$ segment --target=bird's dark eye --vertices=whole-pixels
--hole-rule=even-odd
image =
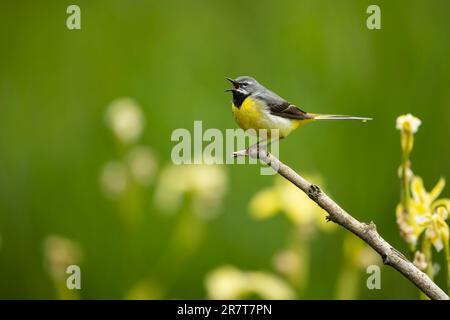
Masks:
[[[243,82],[241,85],[244,87],[248,85],[248,83],[247,82]]]

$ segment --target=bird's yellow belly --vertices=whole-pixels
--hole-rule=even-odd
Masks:
[[[269,130],[267,133],[270,138],[270,130],[277,129],[279,130],[279,137],[284,138],[300,125],[300,120],[288,119],[276,116],[270,114],[269,110],[266,110],[266,106],[261,103],[250,98],[246,98],[239,109],[233,103],[232,108],[234,117],[238,125],[244,130],[253,129],[257,131],[263,129]]]

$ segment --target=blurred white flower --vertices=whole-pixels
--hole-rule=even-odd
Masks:
[[[433,276],[437,276],[439,273],[441,269],[441,267],[439,263],[435,262],[434,264],[433,262],[433,267],[432,272],[433,270]]]
[[[276,276],[269,273],[263,272],[250,272],[249,277],[249,287],[253,288],[253,292],[265,299],[274,300],[287,300],[294,299],[296,295],[294,290],[290,287],[288,283],[282,279]]]
[[[345,261],[349,261],[351,266],[364,270],[371,265],[378,265],[382,263],[378,254],[370,247],[364,242],[358,238],[350,234],[345,237],[343,245],[344,257],[345,255]]]
[[[413,134],[417,132],[420,125],[421,125],[421,121],[419,118],[415,117],[411,114],[405,114],[407,115],[402,115],[397,118],[396,123],[396,128],[401,131],[404,131],[409,132]]]
[[[206,286],[209,298],[222,300],[239,299],[245,298],[252,295],[256,295],[264,299],[295,299],[295,291],[291,288],[287,282],[276,276],[265,272],[254,271],[244,272],[232,266],[222,266],[209,273],[206,278]]]
[[[129,98],[120,98],[111,102],[106,111],[106,120],[108,125],[119,140],[125,143],[131,143],[136,141],[140,136],[143,130],[144,124],[144,117],[140,108],[136,102]]]
[[[409,180],[413,178],[414,174],[412,170],[408,167],[407,169],[406,167],[405,174],[407,179]],[[399,178],[402,178],[403,174],[403,170],[402,166],[399,166],[398,171],[397,169],[397,174]]]
[[[427,263],[425,255],[421,252],[420,251],[416,251],[415,254],[413,264],[422,271],[425,271],[427,267],[428,264]]]
[[[73,241],[56,235],[51,235],[46,238],[43,243],[44,251],[44,267],[54,280],[59,281],[65,280],[66,276],[66,270],[69,265],[78,264],[81,262],[82,256],[82,251],[79,245]]]
[[[332,230],[336,225],[326,222],[324,211],[302,191],[288,181],[280,177],[276,177],[274,186],[262,190],[255,194],[251,200],[249,206],[250,211],[253,216],[257,218],[264,219],[272,216],[279,212],[285,213],[292,222],[302,227],[314,225],[318,226],[322,230]],[[312,180],[316,181],[321,179],[313,178]]]
[[[112,198],[115,198],[124,192],[128,184],[128,173],[127,169],[125,165],[118,161],[110,161],[104,166],[101,172],[100,179],[100,183],[103,190],[106,195]]]
[[[272,261],[275,270],[279,273],[285,277],[293,284],[298,288],[305,289],[308,279],[310,264],[310,252],[309,245],[301,241],[296,243],[294,247],[285,249],[275,254]]]
[[[131,174],[136,182],[141,185],[146,186],[152,182],[157,170],[157,161],[153,151],[146,147],[142,146],[138,146],[131,150],[127,157],[128,162]]]
[[[233,299],[237,299],[241,298],[243,294],[248,289],[246,288],[247,280],[245,274],[239,270],[234,267],[230,266],[224,266],[214,270],[208,274],[206,280],[206,284],[208,295],[210,299],[222,299],[226,300]]]
[[[275,255],[273,262],[275,269],[282,274],[286,275],[290,275],[294,273],[298,272],[301,267],[301,260],[299,254],[295,251],[291,249],[287,249],[280,252]]]
[[[215,165],[198,164],[200,165],[179,165],[181,166],[170,165],[166,166],[161,172],[155,196],[155,200],[160,209],[166,212],[173,212],[181,208],[182,200],[188,196],[192,206],[192,210],[201,217],[206,218],[214,217],[218,212],[224,195],[227,189],[228,179],[223,167]]]

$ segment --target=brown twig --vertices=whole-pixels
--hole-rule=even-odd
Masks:
[[[400,252],[391,245],[379,235],[373,222],[368,224],[360,222],[344,210],[316,185],[310,183],[274,156],[266,151],[255,148],[251,148],[248,150],[242,150],[234,153],[234,157],[243,156],[249,156],[253,158],[258,158],[271,167],[279,174],[288,180],[304,192],[315,202],[328,213],[327,219],[340,225],[360,238],[370,246],[382,257],[384,264],[388,265],[394,268],[415,285],[431,299],[444,300],[449,300],[449,296],[430,279],[426,274],[421,271]]]

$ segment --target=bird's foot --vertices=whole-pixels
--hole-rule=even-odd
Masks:
[[[249,154],[249,149],[241,149],[243,150],[236,151],[232,153],[232,157],[236,158],[239,157],[244,156],[248,156]]]
[[[253,158],[258,158],[261,156],[267,156],[268,152],[266,147],[268,146],[264,145],[255,144],[249,147],[250,148],[240,150],[232,153],[232,155],[234,158],[242,156],[249,156]]]

